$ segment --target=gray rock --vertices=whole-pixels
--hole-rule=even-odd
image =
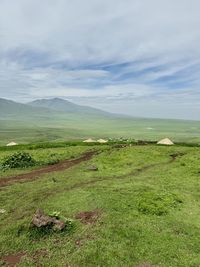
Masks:
[[[65,223],[63,221],[59,220],[54,217],[51,217],[47,215],[40,209],[38,209],[34,215],[32,221],[32,225],[33,225],[39,228],[44,227],[50,226],[51,227],[55,230],[59,230],[60,231],[64,229],[65,227]]]
[[[97,167],[93,165],[92,166],[88,166],[86,169],[86,170],[91,171],[98,171],[98,167]]]
[[[41,227],[51,225],[53,222],[51,217],[47,215],[45,215],[43,211],[39,209],[38,209],[34,215],[32,220],[32,224],[36,226],[37,227]]]

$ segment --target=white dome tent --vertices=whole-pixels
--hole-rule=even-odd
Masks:
[[[157,142],[157,144],[162,145],[174,145],[174,144],[169,138],[165,138]]]
[[[102,139],[98,139],[97,142],[100,143],[107,143],[109,141]]]
[[[97,141],[91,138],[90,138],[85,140],[82,142],[87,143],[92,143]]]
[[[18,144],[14,142],[11,142],[6,145],[7,146],[13,146],[18,145]]]

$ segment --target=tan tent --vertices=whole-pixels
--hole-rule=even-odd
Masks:
[[[163,139],[157,142],[157,144],[164,145],[173,145],[174,143],[168,138],[164,138],[166,139]]]
[[[89,139],[82,141],[86,143],[91,143],[96,142],[96,140],[89,138]]]
[[[96,141],[99,143],[107,143],[108,141],[109,140],[100,139]]]
[[[18,144],[14,142],[11,142],[6,145],[7,146],[13,146],[18,145]]]

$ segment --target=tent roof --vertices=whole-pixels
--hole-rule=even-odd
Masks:
[[[157,144],[169,145],[173,145],[174,144],[169,138],[165,138],[157,142]]]
[[[107,143],[108,141],[104,139],[98,139],[97,142],[102,143]]]
[[[88,143],[95,142],[96,142],[96,140],[90,138],[83,141],[84,142]]]
[[[18,144],[14,142],[13,142],[8,143],[6,146],[13,146]]]

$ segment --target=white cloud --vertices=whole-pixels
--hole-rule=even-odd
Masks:
[[[109,108],[115,110],[121,109],[130,114],[137,113],[141,115],[154,114],[152,106],[154,102],[158,114],[164,106],[167,110],[170,101],[174,103],[174,116],[176,116],[176,102],[178,106],[177,113],[181,110],[184,117],[186,106],[196,104],[200,99],[198,92],[200,83],[200,69],[199,65],[200,55],[200,18],[199,14],[200,6],[199,0],[169,0],[165,1],[157,0],[72,0],[19,0],[15,1],[9,0],[0,0],[0,96],[24,101],[32,98],[56,96],[70,97],[80,102],[93,103],[97,106],[104,107],[108,103]],[[172,77],[172,81],[160,84],[154,84],[156,80],[167,76]],[[172,83],[178,83],[187,84],[182,88],[173,88]],[[126,63],[130,63],[115,69],[116,64]],[[104,69],[101,65],[110,65],[110,69]],[[105,104],[101,99],[106,98]],[[89,101],[95,97],[96,101]],[[137,105],[139,111],[134,110]],[[124,76],[129,76],[125,80]]]
[[[199,31],[200,19],[199,13],[200,5],[199,0],[170,0],[166,1],[154,0],[127,0],[123,1],[119,0],[88,0],[84,1],[78,0],[72,1],[54,0],[46,0],[42,1],[36,0],[20,0],[16,1],[8,0],[2,0],[0,4],[0,15],[1,49],[6,50],[20,48],[40,49],[38,50],[49,52],[54,59],[65,59],[76,63],[88,61],[99,61],[113,59],[117,61],[134,59],[141,56],[159,55],[166,54],[171,57],[181,58],[187,56],[192,57],[194,53],[200,55],[199,47],[200,35]]]

